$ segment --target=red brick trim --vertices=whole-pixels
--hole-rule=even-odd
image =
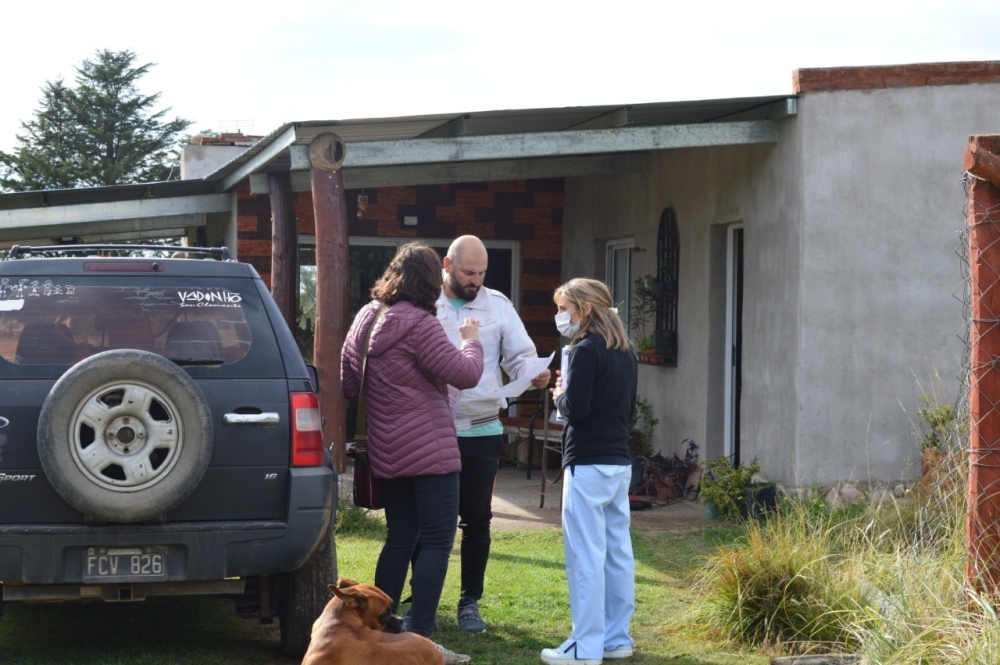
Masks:
[[[843,90],[858,90],[949,85],[1000,83],[1000,61],[981,61],[977,62],[926,63],[899,65],[803,69],[793,72],[793,89],[795,94]]]

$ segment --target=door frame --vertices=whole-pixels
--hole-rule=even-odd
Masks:
[[[740,422],[741,383],[743,274],[744,240],[742,223],[728,225],[726,232],[726,301],[725,352],[727,356],[724,362],[724,426],[723,455],[731,459],[735,465],[739,462],[740,442],[739,438]]]

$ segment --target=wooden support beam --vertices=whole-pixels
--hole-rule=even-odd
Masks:
[[[346,200],[342,168],[346,148],[342,139],[333,133],[322,133],[309,143],[309,154],[311,165],[311,185],[315,226],[317,277],[316,294],[316,314],[314,348],[314,362],[320,378],[320,407],[324,422],[323,431],[324,439],[330,446],[335,465],[341,474],[346,470],[346,415],[347,403],[341,388],[340,375],[340,354],[348,329],[349,265],[349,243]]]
[[[1000,188],[1000,156],[981,146],[981,139],[986,138],[974,136],[966,149],[963,160],[963,169],[975,176],[989,182],[995,187]]]
[[[1000,213],[1000,189],[988,180],[976,179],[969,186],[967,212],[969,252],[971,321],[970,326],[969,394],[970,408],[968,515],[967,529],[968,553],[966,576],[970,586],[995,598],[1000,595],[1000,406],[1000,328],[997,324],[1000,319]],[[986,154],[995,155],[1000,149],[1000,136],[973,136],[972,160],[975,164]]]
[[[291,177],[288,171],[269,173],[267,177],[271,208],[272,222],[271,293],[290,328],[295,329],[297,316],[298,250],[298,240],[297,225],[294,210],[294,194],[292,190]]]

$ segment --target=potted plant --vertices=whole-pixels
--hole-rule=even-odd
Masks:
[[[653,415],[652,405],[644,396],[636,399],[636,412],[630,426],[629,443],[630,457],[635,458],[643,456],[649,456],[653,455],[652,436],[653,432],[660,420]]]
[[[636,344],[636,350],[641,362],[648,363],[656,363],[656,358],[655,354],[656,352],[655,345],[653,337],[650,335],[639,340]]]
[[[647,331],[647,326],[656,317],[657,298],[654,292],[655,279],[651,274],[634,279],[632,305],[629,320],[629,335],[633,342],[639,355],[640,361],[648,363],[657,363],[658,359],[656,354],[654,333]]]
[[[728,457],[721,457],[716,459],[704,461],[705,470],[701,478],[700,493],[706,506],[706,511],[711,517],[714,512],[721,519],[735,521],[747,516],[749,511],[748,502],[748,493],[753,485],[753,476],[761,469],[756,457],[748,464],[732,465]],[[753,492],[749,492],[753,501]]]
[[[629,316],[629,335],[638,347],[640,341],[648,338],[652,341],[652,335],[647,333],[647,327],[651,319],[655,314],[655,303],[651,286],[654,279],[652,275],[647,275],[633,279],[632,300]]]

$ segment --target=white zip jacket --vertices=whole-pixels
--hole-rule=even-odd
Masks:
[[[456,310],[443,291],[436,304],[438,318],[448,337],[457,348],[461,346],[459,327],[466,317],[473,317],[480,322],[479,338],[483,348],[484,371],[476,388],[462,390],[455,421],[457,431],[466,430],[496,417],[507,404],[506,400],[495,395],[504,383],[501,368],[512,379],[522,378],[526,362],[537,358],[537,351],[511,301],[502,292],[484,287],[480,288],[476,298]]]

